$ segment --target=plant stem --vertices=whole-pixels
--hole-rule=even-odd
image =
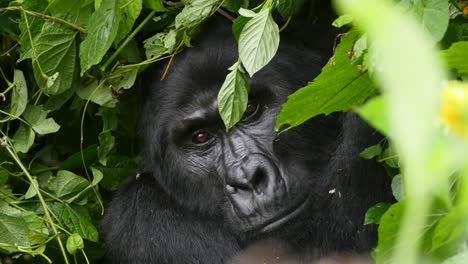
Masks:
[[[31,15],[40,17],[46,20],[50,20],[64,24],[73,28],[83,33],[85,33],[85,29],[77,25],[65,20],[55,17],[43,14],[38,12],[27,10],[21,7],[6,7],[4,8],[0,8],[0,12],[3,11],[21,11]]]
[[[103,65],[101,68],[101,72],[105,72],[105,70],[109,65],[120,53],[135,36],[151,18],[155,15],[156,11],[153,10],[153,11],[148,14],[148,15],[140,24],[125,40],[119,47]]]
[[[14,151],[10,145],[7,141],[5,136],[2,140],[2,146],[6,148],[8,152],[24,173],[36,192],[40,202],[44,210],[44,215],[51,228],[52,228],[57,238],[58,243],[62,253],[65,263],[69,264],[65,249],[59,236],[58,230],[56,228],[53,220],[50,215],[48,207],[40,191],[39,187],[33,179],[29,172]]]

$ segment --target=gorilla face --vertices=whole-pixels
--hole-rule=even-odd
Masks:
[[[214,27],[201,30],[207,34],[196,36],[196,49],[191,49],[176,57],[165,80],[157,80],[159,73],[150,81],[154,86],[146,97],[143,119],[145,168],[153,173],[162,187],[182,206],[197,213],[224,218],[235,230],[254,233],[269,231],[294,218],[312,205],[318,196],[310,191],[321,185],[328,162],[336,147],[335,141],[340,130],[338,116],[318,117],[293,130],[278,136],[274,130],[274,124],[281,105],[294,90],[304,85],[317,74],[327,59],[308,50],[304,45],[290,37],[282,39],[280,49],[271,63],[249,80],[250,86],[249,103],[241,121],[227,132],[218,112],[217,95],[227,73],[227,68],[237,60],[237,47],[228,26],[219,26],[228,21],[221,21]]]

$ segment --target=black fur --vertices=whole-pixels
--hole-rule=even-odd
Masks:
[[[317,117],[277,137],[272,128],[281,105],[294,90],[304,85],[318,74],[330,55],[333,37],[330,31],[311,28],[307,33],[310,37],[304,40],[304,34],[282,33],[279,51],[272,62],[249,80],[251,87],[250,99],[259,106],[255,114],[247,117],[227,133],[217,112],[216,97],[229,67],[237,60],[237,47],[230,31],[230,24],[226,19],[214,18],[205,25],[195,40],[196,48],[186,50],[175,58],[164,81],[159,81],[160,73],[155,72],[153,79],[145,84],[149,92],[145,99],[142,121],[144,173],[137,178],[133,177],[125,183],[108,206],[101,228],[110,263],[227,263],[234,256],[241,253],[243,248],[263,239],[277,239],[287,244],[294,253],[316,257],[338,253],[367,253],[376,243],[375,227],[363,225],[364,214],[369,207],[390,197],[387,178],[383,169],[377,163],[359,158],[361,150],[381,140],[379,136],[352,112]],[[192,133],[201,128],[211,134],[211,139],[205,144],[193,144]]]

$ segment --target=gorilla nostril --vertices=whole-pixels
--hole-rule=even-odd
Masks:
[[[265,172],[260,168],[256,170],[256,171],[251,179],[251,183],[254,190],[258,193],[262,193],[264,189],[266,189],[268,182],[267,176]]]

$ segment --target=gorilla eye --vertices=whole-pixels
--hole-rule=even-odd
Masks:
[[[206,142],[211,138],[209,134],[209,133],[204,130],[196,130],[192,135],[192,142],[195,144],[202,144]]]
[[[253,114],[257,111],[258,105],[255,103],[248,103],[247,107],[245,111],[245,117],[247,117]]]

